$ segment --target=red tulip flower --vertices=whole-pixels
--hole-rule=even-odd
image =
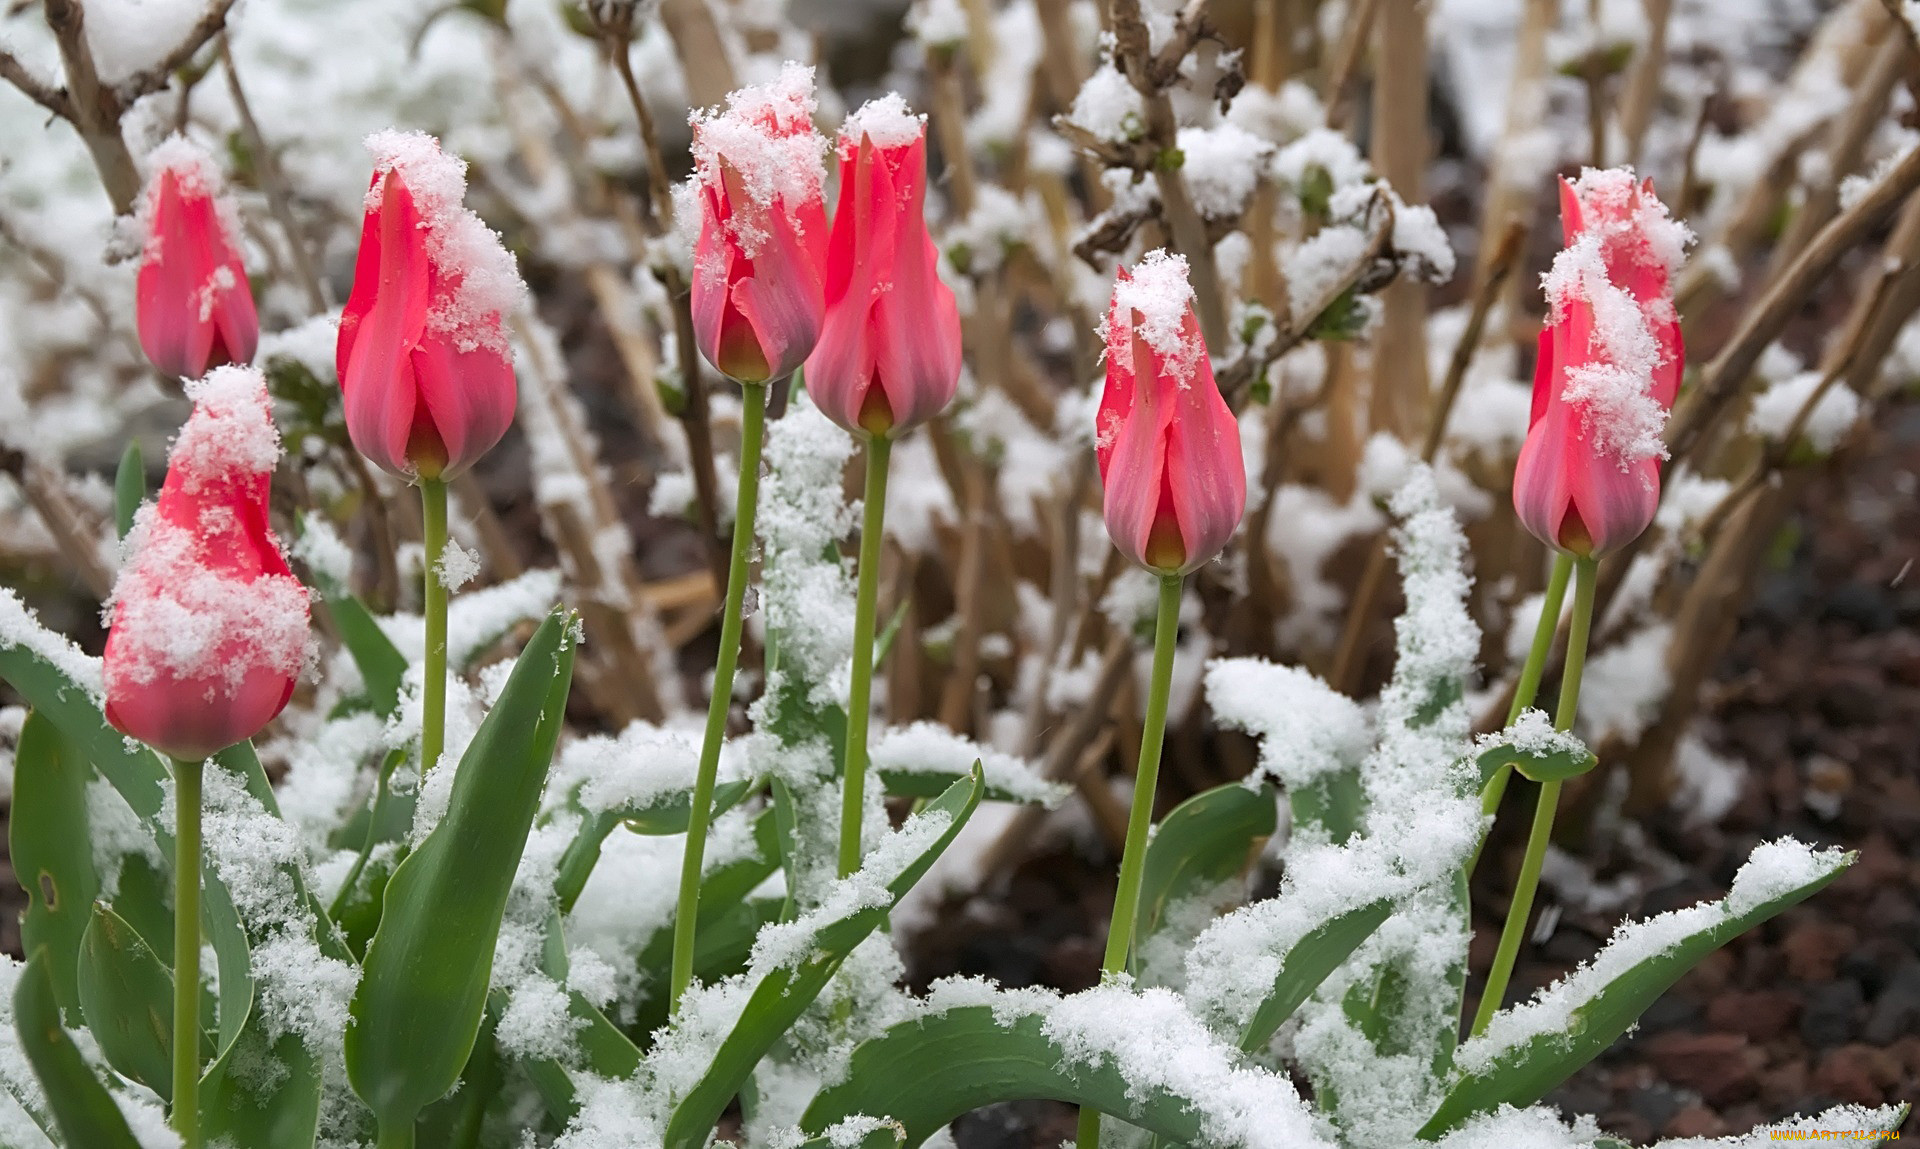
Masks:
[[[1560,182],[1566,245],[1543,280],[1552,311],[1540,337],[1529,430],[1517,462],[1512,497],[1522,525],[1550,547],[1581,557],[1601,557],[1631,542],[1653,521],[1660,495],[1660,462],[1667,456],[1661,435],[1680,384],[1684,351],[1669,283],[1691,235],[1656,198],[1650,181],[1639,183],[1629,169],[1586,170],[1576,183]]]
[[[840,194],[827,253],[826,316],[819,343],[807,361],[807,390],[820,411],[854,433],[895,436],[931,418],[953,400],[961,366],[960,320],[953,293],[936,275],[938,253],[925,225],[925,119],[909,113],[901,96],[893,94],[868,103],[846,121],[839,136]]]
[[[264,377],[255,369],[228,366],[186,386],[195,407],[172,447],[168,473],[156,503],[142,508],[127,541],[127,554],[111,599],[112,621],[104,655],[105,715],[115,728],[176,758],[197,761],[259,732],[286,705],[307,655],[309,594],[291,573],[267,521],[270,477],[280,456],[280,440],[271,418]]]
[[[198,378],[217,365],[250,362],[257,347],[259,327],[256,308],[237,244],[240,228],[232,203],[223,197],[223,179],[210,154],[182,137],[174,135],[147,157],[152,170],[137,215],[146,236],[136,283],[136,320],[141,347],[160,371],[183,378]]]
[[[700,206],[700,228],[692,267],[691,306],[696,341],[702,353],[724,375],[747,384],[785,378],[805,361],[819,337],[824,307],[822,280],[828,234],[823,195],[825,139],[813,128],[813,69],[789,61],[776,81],[730,93],[726,110],[692,115],[694,171],[691,186]]]
[[[511,355],[501,318],[520,304],[525,292],[513,259],[494,232],[464,206],[465,162],[442,152],[435,138],[418,132],[385,131],[366,140],[376,162],[366,206],[354,285],[340,322],[336,361],[349,433],[357,450],[385,470],[406,478],[445,479],[455,477],[496,444],[512,421],[517,394]]]
[[[1102,332],[1106,345],[1107,379],[1096,418],[1096,453],[1104,489],[1103,509],[1110,536],[1122,554],[1146,567],[1167,574],[1188,572],[1217,556],[1234,533],[1246,505],[1246,484],[1238,424],[1217,388],[1194,310],[1185,257],[1154,251],[1131,270],[1121,270]]]

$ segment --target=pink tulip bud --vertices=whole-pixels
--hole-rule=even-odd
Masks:
[[[177,758],[197,760],[258,733],[286,705],[305,660],[308,637],[308,592],[292,575],[267,520],[270,480],[281,453],[263,377],[257,369],[228,366],[186,385],[195,407],[171,449],[168,473],[156,503],[141,508],[126,542],[126,556],[110,601],[111,625],[104,656],[105,715],[115,728]]]
[[[1540,336],[1529,430],[1516,464],[1512,498],[1522,525],[1548,546],[1579,556],[1600,557],[1630,543],[1651,523],[1660,497],[1660,462],[1667,457],[1661,434],[1680,385],[1684,351],[1669,284],[1691,234],[1629,169],[1585,170],[1576,183],[1560,182],[1566,246],[1542,281],[1552,310]]]
[[[1126,557],[1161,573],[1185,573],[1216,557],[1230,539],[1246,506],[1246,484],[1238,424],[1217,388],[1194,310],[1185,257],[1154,251],[1131,270],[1121,269],[1102,333],[1106,347],[1107,378],[1096,419],[1096,452],[1104,488],[1104,516],[1114,544]]]
[[[828,234],[823,196],[825,139],[813,128],[813,69],[789,61],[776,81],[730,93],[725,110],[692,115],[694,171],[690,186],[699,203],[700,227],[692,268],[691,305],[696,341],[703,354],[724,375],[747,384],[785,378],[804,362],[819,337],[824,307],[822,278]]]
[[[818,345],[807,361],[806,388],[821,411],[848,431],[893,437],[931,418],[953,400],[961,366],[960,321],[953,293],[937,276],[938,253],[925,225],[925,118],[910,114],[901,96],[892,94],[868,103],[847,119],[840,132],[840,195],[827,253],[826,316]]]
[[[146,237],[136,283],[136,321],[142,349],[161,372],[184,378],[198,378],[217,365],[250,362],[257,347],[259,325],[254,301],[237,245],[240,226],[232,203],[223,196],[223,179],[210,154],[181,136],[173,136],[154,149],[147,159],[152,171],[139,206],[138,221]]]
[[[385,470],[405,478],[456,477],[498,442],[513,419],[517,393],[511,351],[501,320],[520,304],[526,292],[514,262],[497,235],[464,206],[466,163],[443,152],[435,138],[418,132],[384,131],[365,141],[375,158],[353,288],[340,323],[336,360],[349,432],[356,449]]]

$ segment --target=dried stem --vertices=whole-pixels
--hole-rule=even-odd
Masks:
[[[1209,346],[1220,348],[1228,346],[1226,302],[1205,224],[1189,196],[1178,164],[1174,162],[1178,127],[1166,90],[1179,79],[1179,63],[1202,34],[1205,0],[1190,0],[1177,19],[1173,36],[1157,56],[1152,53],[1149,32],[1141,14],[1140,0],[1111,0],[1110,19],[1116,46],[1116,62],[1143,100],[1145,137],[1157,152],[1153,172],[1172,246],[1187,258],[1201,331]]]
[[[1628,76],[1618,112],[1619,127],[1626,149],[1626,160],[1638,164],[1646,131],[1662,88],[1662,74],[1665,68],[1668,27],[1674,0],[1644,0],[1649,35],[1636,56]]]
[[[1372,157],[1376,169],[1405,203],[1418,203],[1422,197],[1422,177],[1429,158],[1426,15],[1418,0],[1384,0],[1377,23],[1378,43],[1372,109]],[[1430,401],[1426,346],[1427,286],[1411,278],[1399,277],[1380,292],[1383,319],[1371,345],[1369,428],[1406,439],[1408,430],[1420,422]]]
[[[291,208],[290,187],[276,155],[264,139],[243,90],[231,52],[228,35],[223,31],[217,36],[217,45],[230,96],[234,104],[243,136],[251,153],[272,215],[284,234],[294,271],[307,295],[310,308],[317,314],[326,311],[333,305],[325,286],[318,275]]]
[[[62,473],[9,447],[0,447],[0,471],[13,477],[86,591],[98,600],[105,601],[113,588],[113,573],[102,556],[99,533],[87,525],[81,510],[68,493]]]
[[[1673,467],[1685,461],[1740,391],[1761,354],[1805,304],[1806,297],[1825,281],[1844,255],[1856,248],[1882,220],[1920,185],[1920,148],[1915,148],[1867,193],[1823,228],[1802,253],[1769,286],[1760,299],[1743,313],[1741,324],[1725,346],[1705,368],[1686,400],[1675,410],[1666,432]]]
[[[1484,330],[1490,312],[1518,258],[1527,229],[1517,221],[1511,222],[1496,247],[1487,279],[1480,287],[1467,323],[1449,361],[1448,372],[1422,444],[1421,460],[1430,464],[1437,457],[1453,407]],[[1358,659],[1361,642],[1386,573],[1387,550],[1384,537],[1376,539],[1353,597],[1329,678],[1335,690],[1350,694],[1358,687],[1353,679],[1359,668]]]
[[[1344,129],[1351,107],[1351,89],[1372,30],[1382,0],[1358,0],[1349,15],[1340,37],[1331,69],[1327,73],[1321,92],[1328,126],[1336,130]]]

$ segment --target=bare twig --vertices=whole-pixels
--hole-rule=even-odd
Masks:
[[[325,286],[318,275],[292,212],[290,188],[276,155],[266,142],[253,115],[239,79],[226,32],[221,32],[217,39],[219,56],[244,137],[254,160],[272,215],[284,234],[294,270],[307,295],[310,306],[315,313],[327,311],[332,304]]]
[[[73,116],[70,100],[64,90],[49,86],[37,77],[16,57],[10,52],[0,49],[0,77],[47,110],[60,118],[71,120]]]
[[[714,17],[705,0],[663,0],[660,10],[660,18],[675,46],[694,106],[703,107],[718,105],[739,84],[733,63]]]
[[[1200,326],[1209,347],[1226,347],[1228,337],[1226,304],[1206,226],[1187,191],[1179,165],[1174,162],[1178,127],[1166,89],[1179,79],[1179,62],[1203,33],[1204,0],[1190,0],[1176,20],[1174,33],[1157,57],[1151,51],[1149,33],[1141,13],[1140,0],[1110,0],[1116,62],[1142,98],[1146,137],[1158,149],[1153,174],[1173,247],[1187,258]]]
[[[1063,781],[1072,776],[1070,772],[1106,725],[1108,710],[1133,668],[1133,640],[1126,632],[1114,630],[1103,651],[1101,664],[1089,697],[1078,709],[1072,722],[1055,736],[1049,746],[1043,772],[1050,780]],[[1027,855],[1047,812],[1029,807],[1016,813],[1001,836],[984,853],[981,871],[990,878],[1010,872]]]
[[[1675,410],[1666,437],[1674,467],[1686,459],[1739,392],[1765,349],[1804,305],[1808,295],[1829,276],[1842,257],[1859,245],[1884,218],[1920,185],[1920,147],[1907,152],[1906,156],[1867,193],[1823,228],[1796,260],[1771,283],[1757,303],[1745,311],[1738,329],[1718,355],[1708,363],[1686,401]]]
[[[113,575],[102,556],[99,533],[87,525],[80,509],[66,490],[63,473],[10,447],[0,446],[0,473],[11,475],[37,514],[85,590],[95,598],[104,601],[113,589]]]
[[[1826,153],[1825,174],[1807,193],[1770,256],[1770,268],[1786,268],[1839,207],[1841,182],[1860,165],[1870,137],[1883,120],[1897,77],[1911,69],[1908,47],[1900,36],[1887,35],[1875,50],[1872,61],[1853,91],[1853,100],[1823,147]]]
[[[1661,89],[1661,82],[1666,60],[1667,32],[1674,0],[1644,0],[1649,32],[1632,65],[1618,112],[1619,128],[1625,144],[1628,163],[1638,163],[1645,134]]]
[[[1382,0],[1359,0],[1352,9],[1338,43],[1333,64],[1326,77],[1322,92],[1328,126],[1336,130],[1342,129],[1351,110],[1350,91]]]
[[[1448,371],[1421,448],[1422,461],[1430,464],[1437,456],[1453,406],[1482,336],[1487,319],[1517,261],[1527,228],[1514,220],[1496,246],[1487,277],[1475,299],[1467,323],[1449,361]],[[1387,551],[1384,536],[1376,539],[1353,597],[1329,678],[1332,687],[1346,694],[1354,691],[1361,642],[1386,573]]]
[[[127,107],[141,97],[165,87],[172,73],[186,64],[210,41],[225,29],[227,16],[237,0],[212,0],[202,16],[176,45],[153,66],[134,73],[125,81],[115,86],[114,90],[121,108]],[[48,8],[50,12],[54,5],[49,3]]]
[[[1217,382],[1229,403],[1237,409],[1244,404],[1248,387],[1260,371],[1270,366],[1311,335],[1318,320],[1340,297],[1366,280],[1377,263],[1388,253],[1393,230],[1394,212],[1389,197],[1375,193],[1365,213],[1371,225],[1368,243],[1352,264],[1336,279],[1330,282],[1318,297],[1290,316],[1288,324],[1260,354],[1241,356],[1218,372]]]
[[[45,0],[43,14],[58,43],[67,79],[68,117],[86,145],[117,215],[131,214],[141,186],[138,170],[120,132],[120,117],[123,110],[112,90],[99,79],[84,29],[85,12],[77,0]]]
[[[1407,204],[1421,202],[1422,178],[1429,159],[1426,14],[1418,0],[1384,0],[1376,27],[1378,37],[1372,113],[1372,158],[1378,173]],[[1400,277],[1381,290],[1382,320],[1372,340],[1368,428],[1373,432],[1386,431],[1402,439],[1421,420],[1430,401],[1426,344],[1427,288],[1415,278]]]

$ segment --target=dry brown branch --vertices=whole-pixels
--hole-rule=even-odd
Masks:
[[[1636,55],[1630,70],[1618,112],[1619,129],[1625,144],[1627,162],[1638,164],[1645,135],[1661,90],[1661,83],[1666,61],[1667,32],[1674,0],[1645,0],[1645,13],[1648,25],[1648,37]]]
[[[1076,711],[1073,721],[1059,732],[1050,744],[1042,772],[1051,780],[1064,781],[1105,726],[1109,709],[1133,668],[1133,641],[1130,635],[1117,630],[1109,636],[1090,697]],[[984,852],[981,870],[988,882],[1011,871],[1027,854],[1046,815],[1046,811],[1029,807],[1019,811],[1010,821],[1004,833]]]
[[[227,34],[223,31],[217,37],[218,51],[230,96],[235,106],[242,133],[250,152],[272,215],[283,233],[295,273],[307,295],[310,308],[317,314],[328,310],[333,305],[327,290],[317,273],[291,209],[291,192],[277,155],[267,144],[252,113],[237,73]]]
[[[926,57],[931,76],[932,124],[938,136],[953,213],[957,220],[963,220],[972,212],[977,199],[976,178],[965,135],[965,104],[954,52],[951,48],[933,47],[928,49]]]
[[[1039,745],[1049,714],[1046,683],[1064,652],[1072,623],[1079,608],[1080,511],[1094,472],[1092,453],[1082,450],[1061,487],[1052,509],[1051,552],[1049,556],[1050,594],[1052,611],[1046,645],[1040,652],[1040,666],[1045,668],[1029,701],[1022,740],[1023,753],[1032,754]]]
[[[1309,337],[1321,315],[1348,291],[1368,281],[1377,264],[1389,254],[1394,215],[1390,198],[1376,193],[1365,211],[1371,226],[1368,244],[1352,265],[1308,306],[1290,317],[1288,324],[1259,355],[1242,355],[1218,372],[1217,381],[1222,393],[1236,410],[1244,405],[1248,390],[1255,377]]]
[[[1179,79],[1179,62],[1204,33],[1204,0],[1190,0],[1177,19],[1173,35],[1157,57],[1151,51],[1149,33],[1141,13],[1139,0],[1111,0],[1110,16],[1115,43],[1115,62],[1142,98],[1145,138],[1154,144],[1157,156],[1177,156],[1177,123],[1166,89]],[[1187,258],[1200,326],[1209,347],[1228,347],[1226,303],[1206,226],[1188,193],[1178,164],[1156,160],[1152,168],[1172,247]]]
[[[1719,354],[1704,368],[1698,381],[1672,415],[1666,436],[1673,467],[1683,463],[1741,390],[1762,353],[1847,253],[1855,249],[1882,221],[1920,185],[1920,147],[1909,153],[1867,193],[1823,228],[1796,260],[1771,283],[1760,299],[1744,313],[1739,327]]]
[[[1451,355],[1448,371],[1421,446],[1421,461],[1431,464],[1437,456],[1453,406],[1480,341],[1487,318],[1518,258],[1527,229],[1517,221],[1511,223],[1497,243],[1487,278],[1475,298],[1467,324]],[[1371,620],[1374,604],[1385,577],[1388,554],[1384,536],[1373,543],[1363,575],[1355,590],[1329,676],[1330,685],[1342,693],[1353,693],[1359,686],[1354,680],[1360,668],[1361,640]]]
[[[121,109],[128,107],[137,99],[165,87],[174,72],[189,63],[202,47],[224,31],[228,14],[237,0],[212,0],[201,17],[175,47],[150,68],[136,72],[125,81],[113,87]],[[46,5],[50,14],[55,2],[50,2]],[[54,0],[63,4],[69,0]]]
[[[458,510],[467,516],[475,530],[489,570],[494,578],[504,581],[518,576],[524,569],[510,535],[492,508],[483,487],[470,470],[451,482],[451,488]]]
[[[681,62],[693,104],[699,107],[709,107],[721,104],[726,95],[739,85],[732,62],[714,17],[705,0],[664,0],[660,9],[660,18],[674,44]]]
[[[1096,830],[1109,851],[1117,857],[1123,850],[1129,811],[1114,795],[1102,766],[1105,760],[1112,752],[1117,739],[1113,729],[1108,726],[1080,756],[1073,771],[1073,782],[1076,790],[1089,809]]]
[[[54,115],[70,121],[74,116],[66,91],[48,85],[35,76],[21,61],[10,52],[0,48],[0,77]]]
[[[1340,37],[1332,66],[1327,72],[1321,95],[1325,106],[1328,126],[1336,130],[1344,128],[1351,106],[1351,89],[1382,0],[1360,0],[1351,10]]]
[[[1861,81],[1853,88],[1854,98],[1825,145],[1827,157],[1824,176],[1808,189],[1769,258],[1769,268],[1775,272],[1788,266],[1823,225],[1829,222],[1839,207],[1841,182],[1860,166],[1869,139],[1883,119],[1895,82],[1910,66],[1908,46],[1900,36],[1888,35],[1881,40]]]
[[[952,669],[942,691],[938,715],[942,723],[959,732],[970,729],[980,666],[980,642],[984,628],[987,524],[994,493],[993,469],[973,452],[963,447],[959,453],[964,489],[960,556],[954,580],[954,594],[962,622],[954,636]]]
[[[96,599],[105,601],[113,587],[113,574],[102,557],[100,532],[87,524],[80,506],[76,504],[65,488],[65,475],[11,447],[0,446],[0,472],[11,476],[54,540],[61,554],[85,590]]]
[[[1418,0],[1384,0],[1376,26],[1378,39],[1372,112],[1372,160],[1377,171],[1406,204],[1422,200],[1422,178],[1429,159],[1426,16]],[[1380,291],[1381,322],[1371,341],[1369,430],[1386,431],[1404,440],[1422,420],[1430,400],[1426,346],[1427,288],[1423,283],[1403,275]]]
[[[46,0],[43,6],[44,17],[56,37],[67,80],[65,92],[70,120],[86,145],[117,215],[131,214],[141,186],[138,170],[121,134],[119,121],[123,110],[112,89],[101,83],[84,30],[85,13],[78,0]]]

